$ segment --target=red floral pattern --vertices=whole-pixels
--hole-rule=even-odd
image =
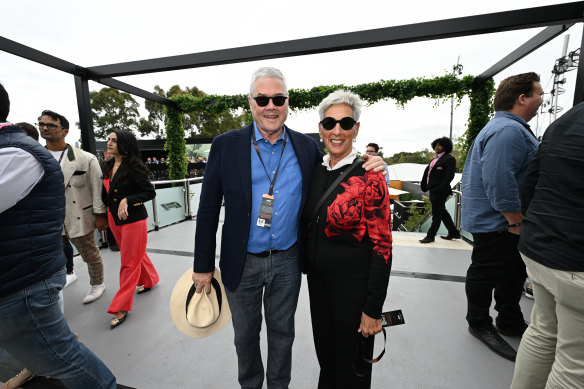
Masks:
[[[350,233],[361,243],[366,231],[374,244],[373,250],[376,254],[383,257],[387,263],[390,255],[392,242],[390,220],[390,209],[387,186],[385,179],[381,174],[370,171],[361,176],[348,177],[347,183],[340,183],[346,190],[342,193],[338,194],[335,200],[327,209],[327,226],[324,233],[329,237]]]

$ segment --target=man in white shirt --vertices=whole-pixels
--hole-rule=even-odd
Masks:
[[[90,303],[98,299],[105,292],[103,261],[100,252],[95,243],[95,228],[103,232],[107,226],[106,208],[101,199],[102,181],[102,171],[96,156],[66,143],[65,138],[69,131],[69,122],[64,116],[49,110],[44,110],[38,120],[38,126],[42,138],[46,140],[46,148],[50,151],[61,166],[64,177],[66,203],[66,212],[63,235],[75,245],[81,257],[88,267],[91,288],[83,300],[84,304]]]

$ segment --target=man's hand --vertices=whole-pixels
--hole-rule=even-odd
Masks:
[[[374,172],[381,172],[384,177],[387,173],[383,159],[379,156],[371,156],[367,154],[364,154],[363,157],[365,161],[364,165],[363,163],[363,168],[367,171],[372,170],[372,168]]]
[[[94,223],[99,232],[104,232],[108,225],[107,216],[104,214],[97,214],[99,215],[95,215],[95,219]]]
[[[374,335],[382,331],[381,319],[374,319],[370,317],[364,313],[362,313],[361,321],[360,326],[358,332],[362,333],[362,336],[366,338],[370,335]]]
[[[199,273],[193,272],[192,279],[196,286],[196,293],[201,293],[204,287],[204,289],[206,294],[209,294],[211,291],[211,281],[213,277],[214,272],[206,273]]]
[[[522,223],[523,221],[523,216],[521,212],[501,212],[501,213],[505,218],[507,221],[509,225],[518,224]],[[521,225],[514,227],[509,227],[508,226],[507,231],[515,235],[520,235],[521,231]]]

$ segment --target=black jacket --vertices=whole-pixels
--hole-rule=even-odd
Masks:
[[[522,188],[522,209],[525,215],[522,228],[519,248],[522,253],[539,263],[550,268],[568,271],[580,272],[584,271],[584,187],[584,103],[580,103],[550,125],[546,131],[541,144],[524,177]]]
[[[440,157],[431,170],[429,180],[427,180],[428,172],[430,164],[425,169],[421,182],[421,188],[424,192],[428,191],[437,192],[447,195],[452,195],[452,190],[450,184],[454,177],[456,166],[456,160],[450,153],[446,153]]]
[[[154,198],[156,194],[154,187],[150,182],[147,177],[141,177],[130,172],[126,176],[124,171],[128,168],[123,160],[110,184],[109,193],[104,187],[102,191],[102,200],[111,213],[116,225],[123,225],[146,219],[148,216],[144,203]],[[120,220],[117,215],[120,201],[126,197],[128,204],[128,216],[126,220]],[[119,179],[125,175],[126,179]]]

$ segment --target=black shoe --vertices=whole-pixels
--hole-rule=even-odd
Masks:
[[[494,352],[500,356],[511,361],[515,361],[517,352],[497,333],[497,331],[492,324],[488,326],[481,328],[477,328],[469,327],[469,332],[474,336],[480,340],[488,347]]]
[[[120,250],[118,246],[116,245],[111,245],[110,244],[109,249],[114,252],[119,252]]]
[[[524,321],[523,323],[516,327],[502,327],[498,325],[497,324],[496,329],[500,334],[511,337],[522,337],[523,334],[528,327],[528,323]]]
[[[441,235],[442,240],[443,239],[450,240],[455,239],[459,239],[461,238],[460,231],[456,231],[455,233],[451,233],[449,232],[447,236]]]
[[[435,241],[434,237],[428,236],[426,236],[426,237],[420,240],[419,241],[419,242],[424,244],[429,243],[431,243]]]

